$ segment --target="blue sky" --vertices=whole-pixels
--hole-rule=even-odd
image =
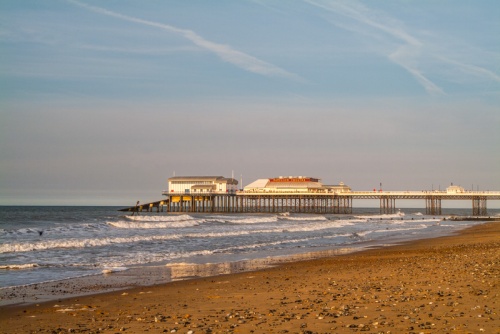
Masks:
[[[356,190],[372,189],[381,182],[387,190],[443,189],[452,182],[467,188],[500,190],[500,4],[496,1],[262,1],[155,1],[119,0],[97,1],[56,0],[36,1],[0,1],[0,155],[0,204],[133,204],[137,200],[158,200],[170,175],[232,175],[247,184],[255,179],[283,175],[307,175],[322,178],[324,183],[333,184],[343,181]]]

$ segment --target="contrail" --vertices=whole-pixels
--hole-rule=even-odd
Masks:
[[[133,17],[108,10],[104,8],[89,5],[85,3],[75,0],[67,0],[68,2],[99,14],[110,16],[127,21],[158,28],[181,36],[187,39],[196,45],[215,54],[221,59],[238,67],[247,71],[258,74],[271,77],[282,77],[299,81],[304,81],[299,76],[240,51],[234,49],[227,45],[216,43],[205,39],[191,30],[179,28],[165,24]]]
[[[443,94],[443,90],[426,77],[423,74],[414,63],[422,47],[422,43],[416,38],[409,34],[401,28],[393,24],[389,17],[378,17],[363,5],[353,1],[344,2],[340,1],[328,2],[323,2],[315,0],[303,0],[307,3],[330,12],[337,13],[347,17],[369,27],[374,28],[402,41],[404,44],[395,52],[389,55],[388,58],[403,68],[413,76],[424,88],[428,93],[434,95],[439,94]]]
[[[462,71],[478,77],[489,78],[487,79],[493,80],[497,82],[500,82],[500,76],[496,74],[493,72],[481,67],[473,65],[465,64],[442,56],[437,58],[442,61],[456,66]]]

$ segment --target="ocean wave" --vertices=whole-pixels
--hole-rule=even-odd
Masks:
[[[179,239],[182,236],[176,235],[162,235],[160,236],[141,236],[123,237],[105,238],[83,239],[65,239],[49,240],[34,242],[27,242],[7,243],[0,245],[0,253],[6,253],[27,252],[60,248],[79,248],[96,247],[107,246],[112,244],[133,243],[148,241],[155,241]]]
[[[328,221],[328,218],[327,218],[323,216],[280,216],[280,219],[284,220],[297,221]]]
[[[354,225],[355,222],[346,220],[338,220],[334,221],[326,220],[321,220],[317,223],[313,224],[290,224],[283,228],[290,232],[309,232],[328,229],[345,227],[346,226]]]
[[[182,267],[187,266],[200,265],[200,264],[193,262],[171,262],[173,263],[168,263],[164,265],[167,267]],[[207,262],[207,263],[203,263],[203,265],[209,265],[214,263]]]
[[[100,266],[103,270],[107,270],[110,268],[140,265],[156,263],[160,263],[173,260],[184,258],[188,258],[200,256],[205,256],[214,254],[213,250],[197,250],[193,251],[189,251],[185,252],[180,251],[174,252],[165,252],[151,253],[147,252],[143,253],[137,253],[130,257],[110,258],[103,259],[100,264]]]
[[[369,220],[373,220],[377,219],[380,220],[380,219],[384,220],[388,220],[396,218],[400,219],[401,218],[405,216],[405,213],[401,212],[397,212],[399,213],[391,214],[371,215],[362,215],[354,216],[355,218]]]
[[[9,270],[16,270],[31,269],[40,266],[36,263],[30,263],[28,264],[16,264],[0,265],[0,269]]]
[[[125,216],[126,220],[124,221],[108,221],[107,223],[113,227],[138,229],[143,228],[149,229],[156,228],[179,228],[196,226],[205,223],[237,224],[247,225],[254,224],[274,223],[278,221],[277,216],[268,216],[260,217],[252,216],[248,217],[236,216],[221,216],[221,215],[198,218],[187,215],[182,215],[180,216]]]
[[[276,216],[270,216],[258,217],[253,216],[249,217],[231,217],[231,219],[230,219],[223,217],[219,217],[221,218],[213,217],[216,219],[210,219],[207,221],[214,222],[224,223],[237,224],[257,224],[270,223],[274,223],[278,221],[278,217]]]
[[[177,220],[169,221],[123,221],[108,221],[107,224],[116,228],[127,229],[156,229],[177,228],[181,228],[197,226],[205,222],[205,220],[202,219],[198,220],[193,220],[175,221]]]
[[[268,228],[254,229],[247,229],[234,231],[206,232],[202,234],[187,234],[184,236],[191,238],[196,237],[196,238],[200,237],[211,238],[240,236],[256,234],[281,233],[284,232],[311,232],[335,228],[340,228],[346,226],[353,225],[353,221],[342,220],[334,221],[326,220],[319,223],[311,224],[295,224],[290,223],[283,225],[272,226]]]
[[[389,233],[393,234],[393,233],[409,231],[420,230],[425,229],[429,227],[429,225],[421,224],[417,225],[415,225],[404,228],[392,228],[388,230],[376,229],[368,231],[366,231],[365,235],[371,234],[382,233]]]
[[[182,214],[184,215],[155,215],[157,216],[150,215],[124,216],[120,216],[127,219],[128,220],[136,221],[149,222],[168,222],[187,221],[195,219],[194,217],[188,215]]]
[[[1,231],[3,236],[3,234],[8,235],[23,235],[28,234],[39,235],[41,231],[42,233],[44,232],[40,229],[28,228],[19,228],[21,229],[5,230]]]
[[[36,228],[22,228],[9,230],[5,230],[0,231],[0,237],[25,236],[46,236],[47,234],[60,235],[72,235],[76,234],[98,232],[104,228],[105,229],[107,225],[101,222],[102,223],[93,223],[77,224],[73,225],[71,224],[55,226],[53,225],[49,227],[45,226],[40,226]]]
[[[214,254],[221,253],[225,253],[238,250],[254,250],[260,248],[280,245],[287,244],[291,244],[305,242],[320,238],[322,237],[309,237],[307,238],[293,239],[289,239],[270,242],[257,243],[251,244],[243,245],[228,247],[220,249],[214,249],[213,252]]]
[[[222,248],[218,248],[210,250],[206,250],[187,252],[172,253],[167,256],[164,260],[173,260],[181,258],[190,258],[194,256],[203,255],[208,255],[230,253],[234,253],[243,251],[256,250],[262,248],[282,245],[289,244],[293,244],[302,243],[317,239],[321,239],[321,237],[313,237],[311,238],[307,238],[287,239],[275,241],[265,242],[259,242],[251,244],[239,245],[231,246]],[[182,263],[173,263],[166,266],[174,266],[189,265],[189,263],[180,262]]]
[[[106,268],[102,270],[102,273],[105,274],[109,274],[117,272],[125,271],[129,269],[126,267],[112,267],[110,268]]]

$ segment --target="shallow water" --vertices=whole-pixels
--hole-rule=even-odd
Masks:
[[[421,213],[422,209],[402,209],[400,213],[391,215],[377,215],[378,209],[357,209],[353,215],[319,215],[293,214],[286,216],[271,214],[188,214],[142,213],[138,216],[125,215],[113,207],[0,207],[0,287],[9,287],[119,271],[146,266],[167,265],[177,270],[185,263],[207,264],[212,263],[230,263],[239,261],[347,248],[352,249],[449,234],[455,231],[481,222],[459,222],[443,220],[446,216],[428,216]],[[448,214],[467,215],[471,211],[464,209],[449,210]],[[490,215],[498,215],[500,210],[490,210]]]

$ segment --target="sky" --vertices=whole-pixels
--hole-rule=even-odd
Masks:
[[[325,185],[343,182],[355,190],[370,190],[382,184],[383,190],[443,190],[452,183],[473,190],[500,190],[500,3],[496,1],[429,0],[419,1],[241,0],[237,1],[133,0],[0,0],[0,205],[134,205],[137,199],[143,202],[159,200],[170,176],[207,175],[233,176],[245,185],[259,178],[296,175],[320,178]],[[488,203],[488,207],[500,207],[497,201]]]

